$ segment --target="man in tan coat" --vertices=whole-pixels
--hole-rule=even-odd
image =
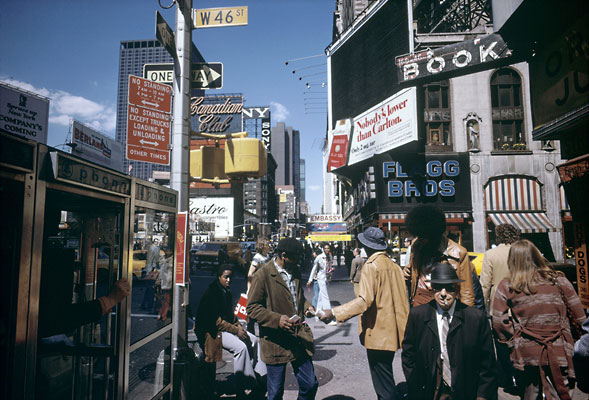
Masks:
[[[500,224],[495,227],[496,240],[499,245],[494,248],[487,250],[484,255],[480,279],[483,293],[485,306],[489,313],[492,309],[494,293],[497,286],[503,279],[509,277],[509,271],[507,262],[509,251],[513,242],[519,240],[519,232],[517,228],[510,224]]]
[[[361,315],[359,323],[359,334],[361,343],[367,350],[367,355],[374,388],[378,399],[388,400],[397,398],[393,374],[392,364],[395,353],[401,346],[409,311],[409,306],[404,279],[400,267],[393,262],[387,257],[385,237],[381,229],[374,227],[370,227],[358,235],[358,239],[365,248],[368,258],[362,269],[359,287],[358,295],[354,300],[330,310],[326,310],[321,321],[328,322],[334,318],[338,321],[345,321],[357,315]]]

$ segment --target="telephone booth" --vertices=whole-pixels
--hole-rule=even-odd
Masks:
[[[0,397],[32,399],[142,399],[171,397],[172,367],[171,349],[173,330],[172,318],[173,278],[177,200],[177,193],[170,189],[123,174],[38,143],[0,133],[1,248],[3,274],[0,306],[2,310],[0,350],[3,370]],[[101,308],[100,298],[109,295],[117,280],[125,277],[131,285],[131,294],[105,313]]]

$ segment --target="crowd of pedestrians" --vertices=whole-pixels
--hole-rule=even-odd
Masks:
[[[257,336],[242,329],[227,303],[231,269],[220,268],[217,279],[207,291],[207,316],[196,319],[200,343],[209,362],[216,360],[219,348],[225,348],[241,361],[234,366],[249,397],[275,399],[283,398],[286,365],[290,363],[299,386],[298,399],[315,399],[318,386],[312,359],[314,351],[313,333],[304,318],[317,318],[326,323],[336,326],[358,315],[359,339],[365,349],[374,390],[378,399],[441,399],[497,399],[499,387],[523,399],[571,399],[573,387],[589,392],[589,323],[584,309],[571,283],[559,272],[552,269],[532,242],[520,239],[517,229],[507,224],[496,226],[497,247],[486,252],[480,281],[464,247],[447,237],[445,215],[434,206],[421,205],[411,209],[404,223],[414,238],[410,244],[410,255],[402,268],[390,256],[383,231],[376,227],[369,227],[357,236],[361,248],[350,249],[354,258],[328,244],[313,250],[312,257],[305,256],[305,248],[294,238],[281,239],[271,258],[262,243],[259,259],[251,272],[247,304],[248,324],[257,323]],[[354,300],[332,308],[326,285],[334,264],[332,251],[340,261],[342,254],[348,262],[349,278],[354,287]],[[407,393],[399,393],[393,377],[393,359],[400,348],[403,373],[407,382]],[[304,257],[313,261],[306,285],[315,289],[312,303],[306,299],[299,265]]]

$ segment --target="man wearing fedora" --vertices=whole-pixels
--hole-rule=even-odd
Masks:
[[[459,279],[454,268],[449,263],[438,263],[432,266],[430,283],[434,292],[434,301],[411,308],[402,346],[402,365],[407,382],[410,399],[432,399],[436,400],[459,399],[497,399],[496,362],[490,328],[484,313],[476,308],[464,305],[458,298],[460,291],[460,283],[464,281]]]
[[[367,351],[367,356],[375,392],[379,400],[388,400],[398,398],[394,381],[392,365],[395,352],[400,348],[409,312],[409,306],[404,279],[400,267],[387,257],[385,235],[381,229],[371,226],[357,236],[364,248],[368,257],[362,269],[357,298],[343,305],[325,311],[322,321],[329,322],[334,318],[338,321],[342,322],[360,314],[359,329],[360,341]]]

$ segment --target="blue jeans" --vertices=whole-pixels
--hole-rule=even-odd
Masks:
[[[312,304],[315,309],[317,309],[317,304],[319,296],[319,286],[317,282],[317,280],[313,280],[313,289],[314,293],[312,301]]]
[[[303,400],[314,400],[318,387],[318,382],[314,372],[313,364],[311,359],[307,357],[303,360],[295,360],[291,362],[299,387],[298,399]],[[278,400],[283,398],[286,364],[267,365],[267,384],[268,400]]]

